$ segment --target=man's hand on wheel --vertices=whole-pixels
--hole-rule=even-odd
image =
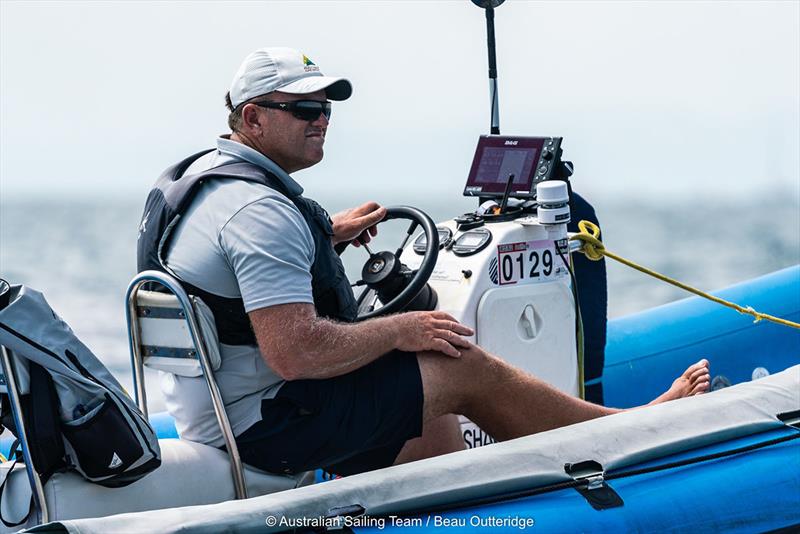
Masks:
[[[360,241],[364,243],[369,243],[372,237],[377,235],[377,224],[386,216],[386,209],[375,202],[371,201],[357,207],[346,210],[336,214],[332,218],[334,235],[332,239],[334,244],[336,244],[347,241],[352,241],[352,245],[357,247],[360,246]]]
[[[453,317],[445,312],[437,311],[425,312],[410,312],[393,316],[397,329],[397,349],[410,352],[433,351],[440,352],[448,356],[457,358],[461,356],[459,348],[468,348],[472,346],[471,342],[460,336],[469,336],[474,335],[474,330],[460,323]]]

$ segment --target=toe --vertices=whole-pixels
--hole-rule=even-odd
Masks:
[[[694,370],[689,377],[690,382],[695,382],[699,379],[704,376],[709,376],[708,368],[702,367]]]
[[[709,388],[710,382],[706,379],[700,381],[694,386],[690,395],[698,395],[707,392]]]
[[[702,371],[707,372],[709,364],[708,360],[702,359],[688,367],[683,375],[684,377],[689,378],[697,371]]]

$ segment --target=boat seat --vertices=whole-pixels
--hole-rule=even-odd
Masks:
[[[313,471],[292,476],[268,473],[242,463],[214,374],[220,363],[218,340],[212,313],[201,300],[187,294],[174,277],[155,271],[146,271],[133,278],[126,295],[127,315],[135,400],[144,415],[148,414],[143,369],[149,367],[164,372],[201,379],[206,383],[219,427],[222,432],[226,450],[186,440],[174,439],[159,439],[162,463],[159,467],[136,482],[120,488],[108,488],[88,481],[75,472],[60,472],[53,475],[44,484],[40,473],[35,469],[27,439],[27,419],[19,398],[27,392],[27,376],[6,347],[0,346],[0,392],[7,393],[18,434],[22,456],[17,463],[7,462],[0,465],[0,485],[4,480],[0,509],[5,522],[13,523],[27,516],[27,522],[17,527],[0,526],[0,533],[51,521],[104,516],[122,513],[195,505],[211,504],[281,491],[313,483]]]
[[[108,516],[121,513],[195,505],[212,504],[232,500],[236,497],[227,454],[216,448],[186,440],[164,439],[159,442],[162,454],[162,465],[141,479],[125,487],[108,488],[89,482],[75,472],[60,472],[53,475],[43,487],[50,520]],[[23,464],[18,463],[11,473],[1,501],[3,518],[16,522],[27,514],[31,499],[31,488]],[[244,474],[248,495],[256,496],[294,488],[309,482],[306,474],[292,476],[276,475],[245,465]],[[14,462],[5,462],[0,467],[0,480],[4,480]],[[31,514],[31,525],[21,525],[12,530],[34,526],[36,514]],[[0,531],[5,532],[4,526],[0,525]]]
[[[232,480],[234,493],[230,498],[242,499],[265,492],[252,493],[245,482],[245,471],[256,472],[252,467],[245,467],[241,460],[236,442],[214,374],[220,365],[221,359],[218,336],[213,315],[210,309],[200,298],[186,293],[178,281],[168,274],[156,271],[143,271],[135,276],[129,285],[126,295],[127,308],[126,312],[132,363],[134,393],[137,404],[144,414],[148,415],[143,367],[147,367],[166,373],[203,380],[207,386],[218,424],[223,436],[227,453],[229,476]],[[312,480],[310,474],[299,477],[305,480]]]

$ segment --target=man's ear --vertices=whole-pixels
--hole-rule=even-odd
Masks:
[[[242,111],[242,119],[243,125],[249,129],[257,130],[261,130],[264,126],[263,122],[264,114],[259,113],[256,105],[252,104],[246,104]]]

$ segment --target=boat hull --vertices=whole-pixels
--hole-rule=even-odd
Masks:
[[[570,488],[493,504],[398,518],[371,518],[374,524],[353,530],[357,532],[384,532],[399,528],[405,533],[426,531],[433,527],[447,527],[448,532],[473,531],[476,526],[495,532],[682,532],[764,532],[800,526],[800,441],[795,439],[765,446],[776,439],[797,437],[798,430],[783,429],[757,434],[631,467],[624,470],[641,469],[704,456],[727,453],[745,447],[763,447],[747,452],[685,466],[610,480],[609,484],[625,504],[618,507],[596,511],[576,489]]]

